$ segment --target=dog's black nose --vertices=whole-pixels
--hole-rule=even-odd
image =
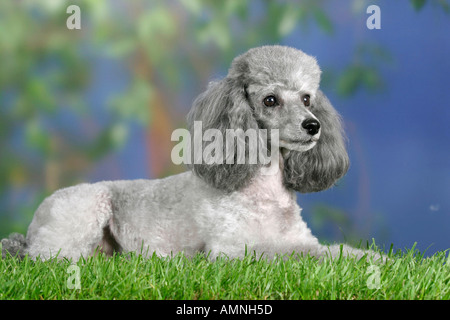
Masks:
[[[310,118],[305,120],[302,123],[302,127],[306,130],[308,134],[312,136],[318,133],[320,128],[320,123],[315,119]]]

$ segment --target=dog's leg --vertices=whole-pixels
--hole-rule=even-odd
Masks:
[[[104,236],[104,230],[107,226],[112,216],[112,210],[111,195],[108,189],[101,183],[96,184],[84,184],[60,190],[56,192],[45,200],[37,210],[28,230],[26,241],[26,252],[33,258],[49,259],[56,256],[70,258],[77,260],[82,256],[86,257],[92,254],[97,247],[101,244]]]

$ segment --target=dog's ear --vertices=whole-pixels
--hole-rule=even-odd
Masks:
[[[347,172],[349,165],[349,160],[345,145],[345,140],[340,117],[325,95],[319,90],[313,103],[312,109],[314,114],[319,120],[321,124],[321,133],[320,138],[315,147],[305,152],[301,152],[291,151],[284,163],[284,181],[287,187],[291,188],[303,193],[314,192],[324,190],[330,187]]]
[[[195,151],[191,148],[194,155],[193,163],[188,165],[195,174],[216,188],[228,191],[238,190],[246,185],[257,172],[259,165],[249,163],[249,145],[241,135],[231,141],[227,137],[227,129],[237,130],[242,129],[241,133],[253,128],[257,133],[258,126],[248,101],[244,82],[236,78],[228,77],[220,81],[210,83],[206,91],[201,94],[194,102],[192,108],[187,117],[190,132],[195,144],[201,142],[203,153],[208,145],[216,141],[205,140],[205,131],[212,129],[217,129],[223,141],[221,145],[222,161],[217,161],[208,164],[206,160],[196,158]],[[238,146],[245,145],[245,159],[238,159],[239,153]],[[201,124],[202,131],[201,136],[194,129],[196,124]]]

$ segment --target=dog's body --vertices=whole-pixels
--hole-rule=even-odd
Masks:
[[[45,200],[39,207],[29,228],[26,241],[27,245],[26,252],[32,257],[40,256],[45,259],[56,255],[77,260],[81,255],[86,257],[93,254],[98,248],[110,256],[114,251],[151,253],[155,252],[163,256],[182,251],[187,255],[193,255],[199,251],[208,252],[213,258],[222,253],[231,257],[243,257],[246,251],[272,256],[276,254],[289,254],[293,252],[307,252],[314,255],[321,255],[326,253],[339,254],[339,246],[328,247],[321,246],[300,216],[301,210],[296,201],[296,193],[283,187],[281,172],[275,175],[260,176],[249,185],[238,192],[226,192],[213,188],[190,172],[180,174],[157,180],[109,181],[92,184],[84,184],[59,190]]]
[[[341,254],[339,245],[327,247],[320,244],[301,217],[295,191],[314,192],[328,188],[347,172],[348,162],[339,116],[319,89],[320,70],[313,58],[296,49],[277,46],[270,46],[253,49],[235,59],[227,77],[221,81],[212,83],[204,93],[197,98],[187,120],[192,132],[193,121],[203,121],[203,130],[218,129],[223,132],[227,129],[254,129],[279,130],[280,159],[278,170],[269,175],[262,173],[266,166],[259,164],[195,164],[190,166],[191,171],[157,180],[115,181],[80,185],[59,190],[45,200],[36,211],[25,240],[16,235],[2,241],[4,248],[13,253],[17,251],[35,258],[66,257],[75,259],[93,254],[97,248],[110,255],[113,251],[136,251],[149,254],[167,255],[181,251],[190,256],[200,251],[209,252],[212,258],[222,253],[230,257],[242,257],[246,251],[271,256],[275,254],[306,253],[319,256],[329,253],[333,256]],[[366,252],[345,246],[342,253],[362,256]]]
[[[117,251],[155,252],[162,255],[183,251],[187,255],[192,255],[199,251],[211,252],[213,257],[221,252],[231,256],[243,256],[247,244],[249,249],[256,245],[263,246],[270,245],[270,252],[279,244],[278,253],[291,253],[295,248],[291,246],[296,243],[309,244],[310,249],[319,244],[301,219],[300,210],[296,202],[295,193],[284,188],[281,182],[281,176],[266,176],[238,192],[227,193],[211,187],[189,171],[160,180],[146,180],[103,182],[92,184],[84,184],[60,190],[45,200],[38,209],[28,231],[27,238],[28,247],[27,252],[29,256],[47,258],[59,252],[60,256],[77,259],[81,256],[90,256],[99,246],[107,254]]]

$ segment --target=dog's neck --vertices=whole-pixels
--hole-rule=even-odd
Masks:
[[[283,182],[283,176],[284,160],[280,153],[278,168],[271,168],[279,170],[271,170],[266,166],[260,168],[257,175],[252,180],[248,186],[243,189],[243,191],[249,198],[256,198],[260,201],[270,200],[271,201],[277,201],[280,207],[286,207],[292,205],[292,202],[296,202],[296,196],[295,191],[286,188]]]

